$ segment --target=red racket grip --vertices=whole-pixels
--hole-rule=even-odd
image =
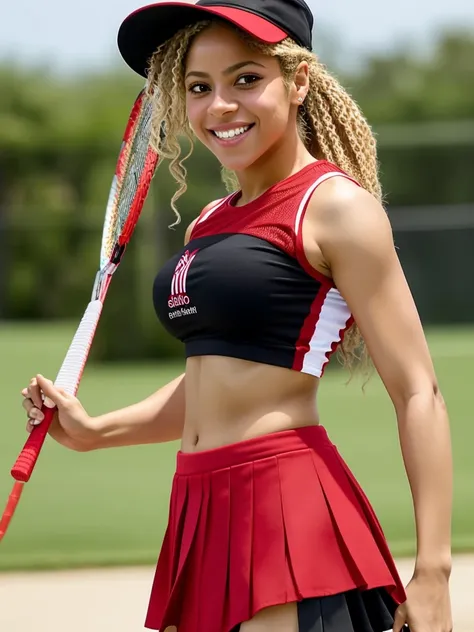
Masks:
[[[23,483],[28,482],[30,478],[35,466],[47,434],[57,408],[49,408],[43,405],[42,410],[44,416],[44,420],[38,426],[34,427],[15,463],[11,471],[11,475],[15,480]]]

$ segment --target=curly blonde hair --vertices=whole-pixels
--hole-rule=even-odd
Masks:
[[[307,62],[309,69],[309,90],[304,103],[299,109],[297,122],[300,135],[308,151],[317,159],[324,159],[336,165],[355,179],[381,202],[382,194],[378,173],[378,164],[375,137],[360,108],[338,81],[318,59],[316,55],[288,38],[280,43],[270,45],[257,40],[236,27],[224,22],[227,27],[237,32],[250,48],[262,54],[277,58],[285,84],[289,90],[300,62]],[[153,102],[152,143],[163,159],[169,159],[169,170],[179,186],[172,198],[171,204],[179,224],[180,216],[175,203],[187,190],[187,171],[184,163],[193,151],[195,137],[186,114],[185,71],[186,57],[194,38],[219,19],[212,19],[199,22],[180,31],[157,49],[150,61],[148,73],[148,93]],[[338,351],[342,364],[352,369],[356,363],[365,369],[369,369],[370,361],[358,327],[355,323],[346,333]],[[229,192],[236,190],[239,185],[234,173],[222,169],[223,180]],[[180,141],[183,137],[189,142],[189,151],[183,157]],[[162,128],[166,134],[160,135]]]

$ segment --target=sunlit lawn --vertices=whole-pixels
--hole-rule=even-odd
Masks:
[[[177,445],[151,446],[81,454],[69,452],[48,439],[32,479],[26,486],[21,503],[7,535],[0,545],[0,569],[149,563],[155,561],[166,523],[169,491]],[[345,386],[346,375],[330,370],[322,381],[320,407],[324,424],[363,486],[377,511],[394,554],[410,554],[414,547],[411,499],[401,459],[393,409],[377,377],[373,378],[364,395],[357,381]],[[442,389],[450,411],[454,446],[456,482],[454,517],[454,546],[456,550],[474,549],[474,459],[471,452],[474,439],[473,408],[474,404],[474,328],[432,331],[428,336]],[[5,501],[11,488],[10,468],[25,438],[20,391],[31,375],[39,371],[54,378],[76,325],[32,325],[0,324],[0,378],[3,414],[0,447],[0,504]],[[181,372],[182,365],[142,365],[88,366],[80,390],[81,400],[92,415],[135,402]]]

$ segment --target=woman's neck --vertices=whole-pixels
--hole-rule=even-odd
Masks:
[[[235,206],[242,206],[251,202],[277,183],[291,176],[316,160],[308,151],[299,137],[293,144],[284,139],[280,146],[274,147],[246,170],[236,174],[241,188],[241,195]]]

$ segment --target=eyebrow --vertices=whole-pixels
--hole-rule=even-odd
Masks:
[[[246,66],[251,65],[258,66],[262,68],[266,68],[261,64],[254,61],[243,61],[245,62],[240,62],[229,67],[222,72],[223,76],[227,76]],[[205,78],[210,76],[208,73],[196,71],[191,71],[186,74],[186,79],[191,76],[201,77]]]

